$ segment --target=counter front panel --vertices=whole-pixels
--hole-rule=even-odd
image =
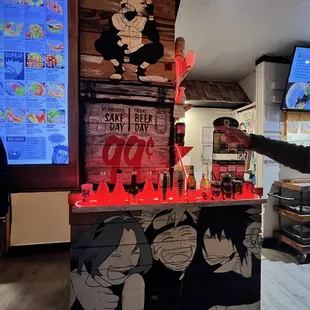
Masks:
[[[71,220],[71,256],[72,310],[109,309],[140,310],[163,310],[180,309],[184,310],[233,309],[260,309],[260,286],[261,220],[260,209],[248,206],[204,207],[180,207],[161,209],[144,208],[143,210],[106,212],[85,214],[84,221],[80,221],[82,214],[73,214]]]

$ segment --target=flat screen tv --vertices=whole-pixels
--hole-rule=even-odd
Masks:
[[[282,103],[281,109],[289,111],[305,111],[310,112],[310,48],[296,47],[288,79]]]

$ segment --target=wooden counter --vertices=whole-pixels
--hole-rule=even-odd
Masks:
[[[253,200],[200,202],[187,204],[176,204],[105,206],[70,207],[71,237],[71,260],[72,310],[91,309],[159,310],[179,309],[184,310],[200,310],[230,309],[260,309],[260,291],[261,211],[260,206],[267,201],[263,199],[251,199]]]

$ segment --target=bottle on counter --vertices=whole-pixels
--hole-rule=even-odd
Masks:
[[[187,200],[191,202],[194,202],[196,199],[196,181],[194,173],[194,166],[190,166],[189,176],[188,177],[187,184],[186,189],[187,187]]]
[[[200,189],[202,193],[202,198],[205,200],[209,200],[211,197],[211,184],[209,178],[209,171],[208,166],[206,163],[203,167],[202,178],[200,184]]]
[[[138,196],[139,190],[137,182],[137,172],[133,170],[131,178],[131,182],[129,186],[129,192],[128,190],[129,196],[129,203],[132,204],[138,204]]]
[[[154,200],[155,192],[152,180],[152,171],[148,171],[147,175],[147,179],[143,188],[142,195],[143,202],[147,203],[151,203],[155,201]]]
[[[169,178],[168,173],[164,172],[166,173],[163,173],[162,182],[161,191],[162,189],[161,196],[161,202],[165,202],[164,203],[168,201],[168,196],[169,182]]]
[[[126,198],[126,193],[122,180],[122,171],[121,169],[117,169],[116,183],[112,194],[112,199],[113,203],[119,204],[123,204],[125,202]]]
[[[174,188],[176,196],[176,200],[180,202],[184,201],[185,195],[185,181],[184,172],[181,170],[175,170],[174,175]]]
[[[101,202],[109,202],[109,197],[110,193],[109,188],[107,182],[107,173],[106,171],[102,171],[100,174],[100,182],[97,189],[96,194],[97,200]]]
[[[233,193],[232,178],[231,174],[224,174],[222,178],[222,196],[224,200],[228,200],[233,198]]]
[[[185,144],[185,136],[186,126],[185,119],[183,118],[181,118],[177,120],[175,124],[175,143],[179,146],[184,146]]]

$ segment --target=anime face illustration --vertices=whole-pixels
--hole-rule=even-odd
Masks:
[[[212,236],[212,235],[209,228],[205,233],[204,238],[204,249],[210,249],[207,254],[206,250],[203,250],[203,254],[205,258],[209,265],[214,265],[218,264],[231,257],[236,251],[236,250],[231,240],[228,239],[223,231],[222,230],[221,235],[220,237]]]
[[[94,225],[87,231],[79,234],[75,237],[72,243],[71,276],[71,281],[75,294],[77,300],[85,310],[90,310],[115,309],[119,300],[128,300],[132,294],[131,289],[132,285],[138,288],[139,296],[134,297],[138,307],[131,306],[134,310],[142,309],[141,305],[144,301],[144,282],[141,275],[146,273],[152,266],[152,256],[150,247],[145,236],[142,228],[133,217],[125,213],[114,213],[102,222]],[[121,285],[123,284],[122,296],[113,295],[113,287]],[[133,305],[134,303],[131,299],[129,304]]]
[[[58,145],[54,147],[54,150],[52,156],[52,163],[55,164],[66,164],[68,161],[68,146],[60,145]]]
[[[154,259],[161,261],[166,267],[175,271],[185,271],[191,262],[196,250],[196,239],[197,235],[196,231],[193,227],[186,225],[170,229],[163,232],[156,237],[152,245],[152,251]]]
[[[247,248],[249,252],[255,255],[257,259],[260,259],[261,255],[262,238],[261,233],[261,224],[257,222],[252,222],[247,228],[245,236],[245,239],[243,243]]]
[[[202,253],[206,261],[210,265],[220,265],[215,272],[225,272],[232,271],[249,276],[251,269],[251,265],[247,263],[250,260],[247,256],[248,253],[247,248],[243,243],[244,241],[249,218],[244,207],[240,207],[240,212],[235,208],[224,207],[220,208],[204,208],[201,210],[197,225],[197,240],[198,244],[202,249]]]
[[[122,12],[130,11],[134,12],[135,11],[139,13],[140,15],[144,11],[147,5],[146,1],[140,0],[120,0],[121,8],[126,9]]]
[[[155,214],[153,214],[151,219],[144,218],[140,220],[142,223],[147,224],[146,233],[150,242],[152,242],[151,248],[154,259],[161,262],[166,267],[175,271],[185,271],[191,262],[196,250],[196,241],[197,233],[195,229],[196,225],[194,221],[195,216],[191,211],[186,209],[177,208],[163,211],[159,211]]]
[[[106,259],[100,266],[99,268],[101,275],[98,277],[96,277],[97,285],[105,286],[118,285],[124,283],[129,276],[128,272],[137,266],[140,258],[140,250],[137,246],[137,238],[134,231],[132,230],[123,229],[122,237],[118,246]],[[94,286],[93,277],[88,278],[89,283],[85,282],[91,286]],[[126,244],[129,239],[132,244]]]
[[[136,66],[136,71],[137,79],[143,83],[152,83],[151,78],[146,75],[146,70],[149,66],[158,62],[164,56],[164,48],[160,41],[160,37],[154,17],[154,6],[151,0],[120,0],[120,12],[114,14],[109,20],[99,39],[95,41],[95,49],[102,55],[104,59],[110,61],[113,66],[115,71],[110,77],[111,80],[116,81],[122,80],[126,69],[123,64],[131,64]],[[143,36],[144,36],[152,43],[143,43]],[[147,17],[141,15],[145,10]]]

